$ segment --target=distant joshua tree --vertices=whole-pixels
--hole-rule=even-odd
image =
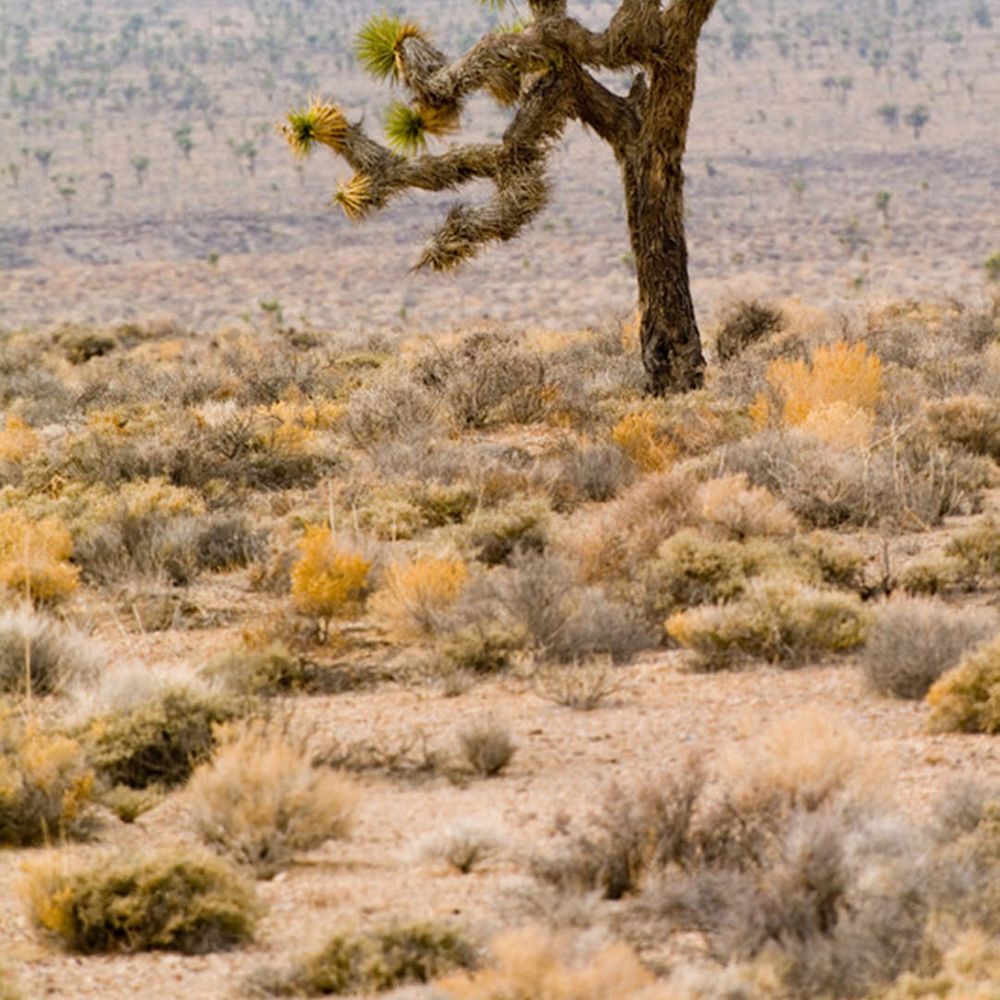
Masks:
[[[684,223],[682,162],[695,90],[698,39],[716,0],[621,0],[605,31],[592,32],[567,13],[567,0],[528,0],[529,21],[484,35],[465,55],[450,63],[417,25],[389,16],[371,18],[359,35],[357,50],[362,65],[379,79],[403,82],[412,100],[392,106],[385,124],[391,149],[373,140],[337,106],[317,100],[308,108],[290,112],[282,130],[295,153],[305,155],[317,141],[330,147],[356,171],[352,179],[339,185],[335,199],[351,219],[360,219],[408,189],[451,190],[476,179],[490,179],[497,189],[491,201],[481,206],[454,205],[415,266],[442,271],[457,266],[491,242],[513,240],[545,207],[550,193],[545,161],[569,120],[582,122],[610,145],[620,165],[638,285],[642,355],[652,393],[690,390],[702,384],[705,364],[690,291]],[[438,155],[423,153],[427,135],[442,136],[457,131],[466,100],[476,91],[486,91],[501,103],[517,109],[500,142],[453,145]],[[618,95],[597,80],[591,71],[637,71],[628,95]],[[505,0],[480,0],[500,8]]]

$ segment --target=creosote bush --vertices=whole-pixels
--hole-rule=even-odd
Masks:
[[[83,832],[86,807],[93,798],[94,774],[77,742],[67,737],[43,732],[36,723],[22,723],[9,716],[0,716],[0,846],[27,846],[53,841]]]
[[[869,630],[862,660],[866,674],[873,687],[881,693],[916,699],[923,698],[933,683],[946,671],[955,666],[966,652],[1000,630],[1000,618],[985,609],[951,607],[939,601],[923,599],[897,599],[879,609]]]
[[[931,688],[926,699],[931,707],[930,725],[933,730],[991,734],[1000,733],[1000,636],[970,653],[957,665],[943,675]]]
[[[138,703],[93,718],[81,729],[81,737],[100,776],[110,783],[142,789],[154,784],[173,786],[186,782],[195,767],[209,756],[215,744],[215,727],[236,718],[243,710],[239,702],[229,696],[188,687],[164,687]]]
[[[231,948],[250,940],[261,909],[251,884],[222,859],[189,851],[181,853],[173,850],[124,860],[109,858],[73,869],[54,856],[27,866],[23,892],[33,924],[58,937],[69,950],[85,954],[163,950],[200,954]]]
[[[744,597],[725,605],[704,606],[676,613],[667,620],[665,627],[669,636],[696,655],[698,669],[713,670],[731,668],[749,660],[759,659],[786,667],[794,667],[818,658],[852,650],[864,643],[868,618],[857,596],[800,585],[793,581],[775,579],[756,581],[751,584]]]
[[[265,991],[275,995],[286,995],[290,992],[314,996],[381,992],[410,984],[428,983],[457,969],[475,967],[477,951],[457,932],[441,925],[419,924],[401,925],[363,932],[335,934],[321,951],[307,959],[287,978],[276,977],[273,983],[265,985]]]
[[[269,731],[258,725],[227,733],[210,763],[203,764],[194,774],[188,787],[194,822],[202,839],[212,848],[253,869],[258,876],[270,877],[291,863],[296,853],[317,847],[327,840],[347,836],[358,794],[348,780],[329,770],[313,767],[308,753],[277,731]]]

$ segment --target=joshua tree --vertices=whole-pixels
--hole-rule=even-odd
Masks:
[[[549,193],[546,164],[548,153],[570,119],[582,122],[610,145],[620,165],[638,285],[642,355],[651,391],[660,394],[700,386],[705,365],[689,285],[684,225],[682,161],[695,89],[697,40],[716,0],[621,0],[605,31],[591,32],[567,13],[567,0],[528,0],[529,22],[487,34],[466,54],[450,63],[417,25],[386,16],[373,17],[359,35],[358,55],[365,68],[381,79],[401,82],[410,93],[410,104],[396,103],[386,120],[391,149],[373,140],[337,106],[316,101],[309,108],[289,113],[283,132],[295,152],[304,156],[316,141],[329,146],[355,170],[353,178],[339,186],[335,198],[350,218],[359,219],[408,189],[447,190],[481,177],[493,181],[497,191],[484,206],[455,205],[423,251],[416,268],[449,269],[474,256],[487,242],[512,240],[545,208]],[[482,90],[516,110],[500,142],[453,145],[438,156],[421,152],[428,135],[441,136],[456,131],[467,97]],[[597,70],[637,71],[627,96],[616,94],[592,75]],[[482,0],[497,8],[504,0]]]

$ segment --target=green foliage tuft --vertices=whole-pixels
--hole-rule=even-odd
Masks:
[[[397,57],[397,46],[408,37],[419,37],[422,33],[415,25],[388,14],[372,16],[359,33],[355,45],[356,55],[363,68],[380,81],[390,80],[395,83],[399,78],[399,69]]]
[[[423,150],[427,144],[427,129],[420,111],[403,102],[394,102],[387,111],[385,122],[386,135],[392,147],[405,155],[413,155]]]

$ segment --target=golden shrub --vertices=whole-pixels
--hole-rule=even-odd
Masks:
[[[36,452],[40,446],[38,435],[34,430],[17,416],[11,415],[6,418],[5,426],[0,432],[0,461],[22,462]]]
[[[84,758],[80,745],[72,739],[57,735],[48,735],[32,724],[22,725],[10,719],[0,719],[0,844],[17,846],[37,844],[74,831],[81,818],[81,813],[92,797],[94,775]]]
[[[883,394],[882,364],[877,355],[870,354],[862,341],[851,346],[843,341],[817,349],[810,364],[802,360],[776,359],[767,368],[766,377],[780,412],[773,412],[771,397],[766,394],[759,395],[751,408],[751,414],[759,426],[776,421],[790,426],[804,426],[813,413],[838,404],[840,416],[851,416],[852,409],[872,414]],[[814,423],[822,428],[828,422],[814,416]]]
[[[933,730],[993,734],[1000,733],[1000,635],[969,654],[955,667],[944,674],[930,689],[926,699],[932,710],[929,723]]]
[[[458,599],[469,577],[468,568],[462,560],[427,557],[405,564],[394,564],[387,572],[383,586],[373,599],[373,609],[395,638],[402,640],[423,638],[435,632],[443,615]]]
[[[72,539],[65,527],[55,518],[30,520],[16,510],[0,513],[0,588],[20,594],[37,603],[54,603],[67,597],[77,589],[79,581],[79,570],[68,562],[72,552]]]
[[[638,410],[623,417],[613,428],[611,432],[612,439],[642,472],[653,472],[663,470],[673,463],[676,453],[676,449],[672,442],[659,433],[658,422],[654,414],[648,410]]]
[[[962,932],[953,945],[942,957],[940,970],[926,974],[906,971],[884,995],[884,1000],[1000,1000],[1000,942],[976,927]]]
[[[299,557],[291,569],[292,594],[295,605],[299,611],[320,621],[325,629],[332,619],[349,617],[362,610],[367,594],[371,563],[361,553],[340,547],[334,539],[331,530],[325,526],[309,526],[299,544]]]
[[[496,938],[492,945],[495,967],[470,973],[462,973],[438,982],[438,987],[455,1000],[508,1000],[513,997],[536,998],[547,1000],[601,1000],[612,997],[622,1000],[638,1000],[640,994],[655,981],[629,947],[622,943],[609,943],[588,960],[577,962],[572,961],[570,943],[564,938],[545,928],[530,927],[507,932]]]

